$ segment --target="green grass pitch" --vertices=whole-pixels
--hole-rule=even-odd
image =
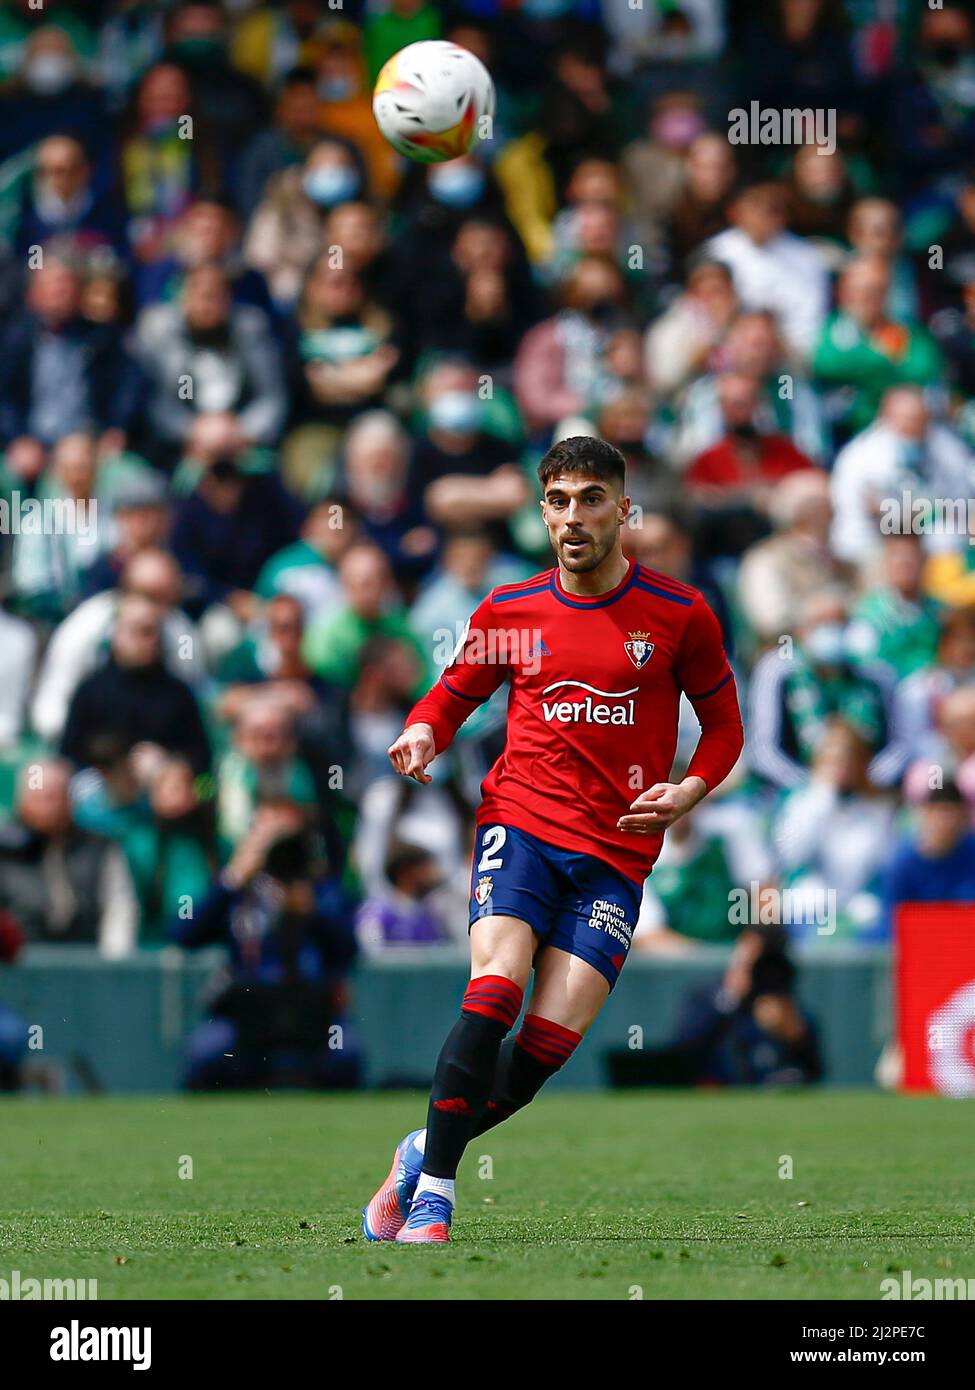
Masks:
[[[425,1101],[419,1094],[74,1100],[18,1099],[0,1102],[0,1278],[97,1278],[99,1298],[629,1299],[773,1298],[879,1299],[883,1277],[906,1268],[916,1277],[975,1277],[971,1216],[975,1186],[971,1157],[972,1108],[963,1102],[868,1093],[559,1093],[547,1097],[470,1147],[461,1168],[453,1244],[426,1249],[365,1242],[359,1231],[359,1209],[385,1175],[395,1141],[423,1118]]]

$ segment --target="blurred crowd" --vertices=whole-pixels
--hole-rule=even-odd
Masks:
[[[554,439],[597,433],[624,451],[635,509],[623,543],[639,561],[701,588],[719,615],[743,694],[747,749],[732,781],[671,831],[645,894],[636,947],[677,953],[739,935],[729,896],[737,889],[774,894],[791,939],[887,942],[897,901],[975,899],[975,9],[891,0],[351,0],[2,1],[0,8],[0,565],[0,904],[10,916],[4,940],[95,943],[110,958],[171,941],[229,943],[239,979],[303,982],[336,1021],[353,957],[465,939],[472,820],[480,780],[504,742],[504,694],[475,713],[424,791],[393,778],[384,753],[486,591],[551,565],[534,467]],[[455,39],[485,61],[499,91],[495,130],[470,156],[442,165],[407,164],[379,136],[370,95],[380,65],[405,43],[436,37]],[[808,108],[805,144],[730,143],[729,112]],[[205,1078],[231,1051],[225,1033],[201,1041],[194,1074]],[[91,526],[32,525],[31,509],[52,502]],[[678,758],[694,747],[697,722],[687,708]],[[815,111],[836,139],[814,144]]]

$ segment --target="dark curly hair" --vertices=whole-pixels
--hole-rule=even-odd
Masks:
[[[620,451],[602,439],[586,436],[574,436],[558,442],[549,449],[538,466],[538,477],[544,489],[553,478],[563,475],[574,474],[590,475],[603,481],[616,481],[622,488],[625,480],[625,459]]]

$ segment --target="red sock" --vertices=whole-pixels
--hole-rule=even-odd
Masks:
[[[563,1066],[581,1040],[581,1035],[556,1023],[536,1015],[527,1015],[518,1034],[502,1046],[490,1098],[486,1109],[475,1126],[474,1135],[480,1135],[529,1103],[548,1079]]]

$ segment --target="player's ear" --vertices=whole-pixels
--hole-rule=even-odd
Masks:
[[[618,504],[618,520],[620,525],[624,524],[631,511],[632,501],[630,496],[624,494],[620,498]]]

